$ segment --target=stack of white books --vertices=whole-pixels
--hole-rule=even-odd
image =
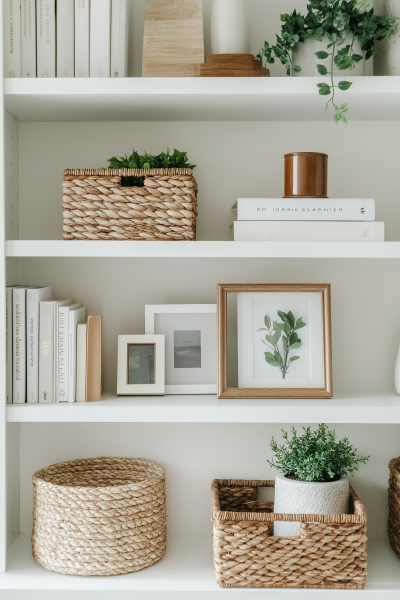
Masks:
[[[8,0],[3,2],[4,54],[4,77],[45,78],[60,77],[64,78],[79,77],[127,77],[128,71],[128,0]]]
[[[384,241],[384,222],[375,222],[375,201],[370,199],[282,198],[278,199],[270,198],[239,198],[232,209],[237,211],[237,220],[232,224],[234,241]]]
[[[101,390],[101,316],[89,316],[86,323],[86,309],[80,303],[76,303],[69,299],[52,299],[52,287],[22,286],[6,287],[6,383],[7,403],[41,403],[70,402],[90,400],[100,400]]]

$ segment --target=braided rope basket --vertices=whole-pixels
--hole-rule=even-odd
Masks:
[[[366,511],[350,485],[350,515],[307,515],[273,514],[273,502],[257,502],[258,487],[275,487],[275,481],[233,480],[214,480],[212,484],[212,511],[214,570],[218,585],[223,588],[243,587],[248,588],[309,588],[332,589],[364,589],[366,582],[367,569],[366,540]],[[291,537],[274,537],[273,532],[273,521],[300,521],[301,536]]]
[[[389,464],[390,473],[388,494],[389,506],[389,514],[387,531],[392,548],[400,559],[400,457],[390,461]]]
[[[131,573],[152,565],[160,560],[165,554],[167,525],[166,515],[165,470],[160,466],[145,459],[115,458],[102,457],[93,459],[85,459],[56,464],[36,472],[33,477],[34,499],[32,545],[33,556],[37,563],[47,569],[64,574],[91,576],[97,575],[106,576]]]
[[[62,204],[63,212],[63,240],[196,240],[197,196],[198,188],[191,169],[130,169],[112,170],[84,169],[82,170],[65,170],[64,175]],[[144,187],[121,187],[121,177],[145,177]]]

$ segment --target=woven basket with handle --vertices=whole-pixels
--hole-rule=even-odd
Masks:
[[[197,184],[191,169],[130,169],[112,170],[85,169],[64,171],[62,207],[63,211],[63,239],[68,240],[196,240],[197,200]],[[121,187],[121,177],[144,177],[144,187]]]
[[[366,511],[350,485],[350,515],[309,515],[273,514],[273,502],[257,502],[258,487],[274,487],[275,481],[239,480],[214,480],[212,484],[212,512],[214,568],[217,582],[220,587],[273,588],[363,589],[366,583],[367,567],[366,542]],[[273,532],[273,521],[300,521],[301,536],[291,537],[274,537]]]
[[[387,529],[390,542],[393,549],[400,559],[400,456],[399,458],[393,459],[389,462],[389,467],[390,473],[388,494],[389,506],[389,510],[388,525]]]
[[[33,558],[44,568],[64,574],[90,576],[100,575],[105,576],[131,573],[152,565],[162,558],[166,550],[167,519],[166,514],[165,473],[163,467],[144,459],[102,457],[93,459],[85,459],[56,464],[36,472],[33,477],[34,498],[32,542]]]

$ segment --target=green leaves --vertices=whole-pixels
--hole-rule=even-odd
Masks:
[[[306,326],[306,322],[305,324],[303,321],[301,316],[297,321],[294,329],[295,331],[300,329]]]
[[[329,54],[327,52],[323,51],[319,51],[314,54],[317,58],[321,60],[325,59],[329,57]]]
[[[270,365],[274,367],[278,367],[280,366],[276,359],[275,360],[275,355],[274,355],[269,352],[266,352],[264,353],[265,357],[265,361]]]
[[[317,70],[320,75],[327,75],[328,72],[326,67],[325,66],[321,64],[317,64]]]
[[[289,363],[296,361],[294,360],[298,360],[301,358],[298,356],[294,356],[292,357],[291,357],[289,362],[291,362]]]
[[[349,89],[352,85],[354,83],[346,81],[341,81],[340,83],[339,81],[338,87],[340,90],[345,91]]]
[[[264,318],[264,322],[266,327],[269,329],[271,328],[271,320],[268,314],[266,314]]]
[[[319,94],[322,95],[330,95],[331,93],[331,86],[328,86],[330,85],[323,83],[319,83],[321,84],[317,84],[317,86],[319,89]]]

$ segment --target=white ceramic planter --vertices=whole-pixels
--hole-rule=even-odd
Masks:
[[[211,54],[251,54],[251,34],[249,4],[244,0],[213,0],[211,11],[210,39],[211,43]]]
[[[373,58],[373,72],[375,76],[400,76],[400,27],[396,34],[386,40],[376,41],[375,50]],[[400,0],[374,0],[373,7],[376,14],[393,17],[400,17]]]
[[[395,365],[395,388],[397,393],[400,394],[400,344],[399,347],[397,358]]]
[[[279,474],[276,476],[275,489],[274,512],[279,513],[302,514],[347,514],[349,509],[349,482],[347,477],[343,477],[339,480],[334,482],[307,482],[288,479],[283,475]],[[277,522],[274,523],[274,536],[298,536],[300,533],[300,522]]]
[[[326,37],[321,43],[314,39],[309,39],[304,42],[295,45],[292,52],[292,66],[300,66],[302,70],[298,73],[292,72],[292,77],[321,77],[317,70],[317,64],[323,64],[329,72],[331,69],[331,57],[324,59],[318,59],[314,54],[319,51],[325,51],[330,52],[331,50],[326,48],[330,42]],[[347,74],[353,76],[365,76],[365,53],[361,48],[361,42],[355,42],[353,47],[354,53],[363,56],[363,60],[356,64],[355,70],[349,71],[344,71],[334,68],[334,76],[340,76]],[[336,47],[340,49],[351,42],[351,36],[349,36],[344,44]]]

